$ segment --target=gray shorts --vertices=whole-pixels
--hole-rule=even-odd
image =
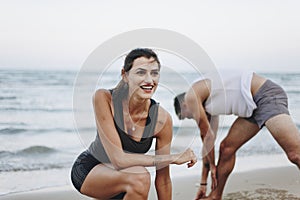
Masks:
[[[252,116],[248,118],[244,118],[247,120],[258,125],[260,129],[264,126],[266,121],[271,118],[277,115],[282,114],[288,114],[289,116],[288,105],[288,100],[287,96],[285,92],[280,86],[269,80],[267,80],[259,89],[255,95],[253,97],[255,103],[256,103],[257,107],[253,112]]]

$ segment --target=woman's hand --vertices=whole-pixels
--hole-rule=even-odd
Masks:
[[[192,167],[197,161],[197,158],[193,151],[189,148],[182,153],[176,155],[176,160],[172,163],[179,165],[183,164],[187,162],[188,168]]]

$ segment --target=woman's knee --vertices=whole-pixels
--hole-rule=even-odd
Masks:
[[[145,167],[135,167],[131,169],[130,170],[130,175],[128,176],[129,182],[128,192],[138,193],[140,195],[148,195],[149,189],[150,189],[151,179],[150,173],[148,171]]]

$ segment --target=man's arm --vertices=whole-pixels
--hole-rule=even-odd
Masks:
[[[206,196],[207,186],[207,180],[210,169],[210,165],[207,156],[202,152],[203,157],[202,160],[202,171],[201,176],[200,185],[199,189],[197,193],[197,198],[200,199]],[[217,134],[219,118],[218,116],[212,116],[208,115],[208,120],[209,118],[210,125],[214,133]],[[212,176],[213,177],[215,177],[216,173],[214,169],[212,169]],[[214,184],[211,185],[213,186],[210,188],[214,189],[216,185]],[[212,178],[212,182],[213,183],[214,183],[214,179]]]
[[[212,187],[215,187],[217,183],[216,176],[215,171],[216,173],[215,159],[214,152],[215,134],[212,128],[203,104],[206,101],[210,94],[210,84],[211,84],[209,80],[202,80],[193,84],[192,88],[186,93],[185,100],[189,110],[193,112],[193,118],[196,122],[200,130],[200,135],[203,142],[203,155],[201,156],[206,156],[209,163],[210,169],[212,173]],[[218,123],[213,123],[216,124]]]
[[[202,153],[204,160],[205,163],[203,163],[204,171],[203,173],[208,173],[210,170],[211,174],[212,183],[211,188],[214,189],[217,185],[217,178],[215,160],[215,148],[214,148],[217,130],[218,130],[218,116],[213,116],[215,117],[211,117],[211,118],[208,129],[202,129],[200,128],[203,144],[203,151]],[[203,131],[205,133],[206,130],[206,135],[202,135]]]
[[[193,86],[187,93],[185,99],[187,107],[188,105],[188,110],[192,111],[193,117],[193,118],[196,122],[200,130],[200,135],[203,142],[203,156],[207,156],[207,158],[211,167],[215,166],[214,153],[214,148],[215,136],[213,131],[211,128],[206,112],[204,108],[203,103],[207,98],[209,94],[209,92],[206,85],[203,87],[201,82],[194,85]]]
[[[207,187],[207,181],[209,170],[209,163],[207,159],[207,157],[203,157],[202,159],[202,163],[203,163],[201,176],[200,185],[198,191],[196,195],[196,199],[200,199],[204,197],[206,197]]]

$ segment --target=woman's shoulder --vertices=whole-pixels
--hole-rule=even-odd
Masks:
[[[94,94],[93,98],[95,99],[93,100],[101,100],[105,99],[107,100],[111,100],[111,94],[110,90],[104,89],[97,89]]]
[[[170,113],[163,108],[163,107],[159,105],[158,109],[158,113],[156,127],[155,132],[157,133],[161,132],[161,130],[167,127],[172,127],[172,119]]]
[[[163,117],[164,118],[170,116],[169,112],[160,105],[158,105],[158,117]]]

